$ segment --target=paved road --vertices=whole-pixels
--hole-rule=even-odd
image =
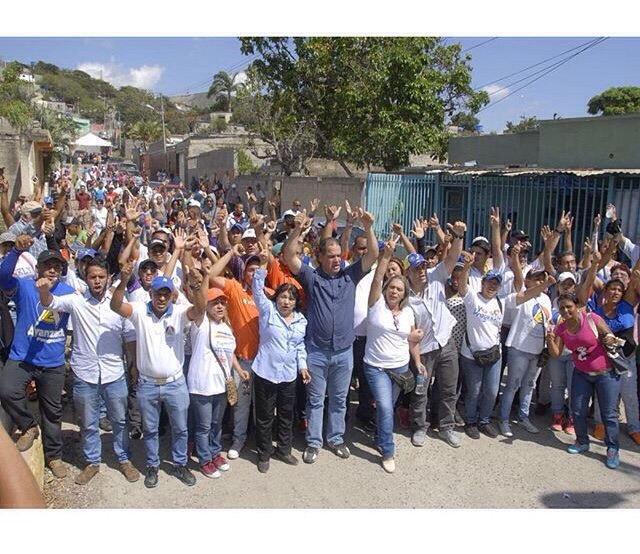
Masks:
[[[198,472],[195,460],[191,466],[198,481],[194,487],[186,487],[167,472],[171,464],[162,462],[159,487],[147,490],[141,481],[130,485],[117,470],[108,433],[103,435],[104,455],[100,473],[85,487],[76,486],[72,481],[82,464],[77,427],[70,423],[64,425],[66,460],[71,464],[71,475],[62,481],[48,479],[46,491],[52,507],[136,508],[505,508],[640,508],[640,448],[629,439],[622,424],[621,466],[613,472],[604,466],[605,446],[599,441],[593,441],[591,452],[585,455],[569,455],[564,450],[573,440],[565,433],[555,433],[545,427],[547,419],[534,416],[533,420],[542,430],[540,434],[532,435],[514,425],[514,438],[470,440],[460,429],[462,448],[453,449],[431,434],[423,448],[411,446],[409,432],[400,428],[395,436],[397,448],[397,471],[391,476],[382,470],[370,436],[355,427],[349,430],[352,455],[348,460],[339,459],[330,450],[322,449],[316,464],[291,467],[273,459],[269,473],[261,474],[257,471],[255,451],[252,444],[231,465],[231,469],[216,480],[207,479]],[[144,467],[143,446],[141,442],[133,441],[133,462],[139,469]],[[293,453],[300,457],[304,446],[302,435],[296,435]],[[168,442],[164,438],[162,445],[163,460],[169,460]]]

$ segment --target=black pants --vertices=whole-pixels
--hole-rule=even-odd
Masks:
[[[357,336],[353,345],[353,365],[355,378],[356,376],[359,384],[358,393],[358,406],[356,410],[356,417],[360,420],[366,422],[373,420],[375,416],[373,405],[373,396],[367,379],[364,374],[364,364],[363,360],[365,352],[366,341],[366,337]]]
[[[459,372],[458,355],[454,340],[452,337],[445,346],[421,355],[421,360],[428,373],[428,381],[434,374],[438,384],[438,404],[437,409],[439,429],[441,431],[453,428],[455,424],[455,410],[457,398],[457,388]],[[411,408],[412,428],[416,430],[420,429],[426,431],[429,426],[426,411],[428,399],[428,394],[416,395],[414,390],[411,399]]]
[[[296,381],[280,383],[274,383],[254,374],[254,397],[256,416],[256,444],[259,461],[268,461],[272,453],[272,431],[275,418],[275,411],[277,410],[277,449],[284,454],[291,454],[293,417],[296,394]]]
[[[62,433],[61,429],[62,409],[61,398],[65,380],[65,365],[51,368],[37,367],[23,361],[8,360],[0,377],[0,400],[4,408],[20,430],[25,431],[37,424],[29,409],[25,391],[27,384],[33,379],[36,384],[36,389],[40,412],[45,461],[62,458]]]

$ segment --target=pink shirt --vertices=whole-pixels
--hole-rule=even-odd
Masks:
[[[588,314],[581,312],[581,326],[577,333],[573,334],[566,328],[566,322],[562,322],[556,329],[556,334],[561,337],[566,348],[572,352],[572,356],[576,369],[580,371],[589,373],[603,371],[611,368],[611,364],[604,348],[594,334],[586,318]],[[588,315],[593,321],[596,326],[598,322],[603,320],[600,316],[594,313],[589,313]]]

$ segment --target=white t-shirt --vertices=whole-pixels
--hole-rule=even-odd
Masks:
[[[468,291],[464,298],[467,322],[467,335],[472,351],[478,351],[485,350],[500,344],[500,332],[505,309],[515,306],[515,293],[502,300],[502,310],[496,297],[489,300],[485,299],[482,295]],[[462,343],[461,355],[469,359],[474,359],[466,340]]]
[[[28,251],[24,251],[19,256],[13,273],[13,277],[18,278],[26,278],[37,279],[37,272],[36,268],[37,262],[36,258]],[[0,257],[0,263],[4,258]]]
[[[192,352],[187,379],[189,393],[208,396],[224,393],[226,389],[225,376],[211,349],[212,344],[218,357],[223,364],[227,375],[231,376],[231,363],[236,345],[236,341],[231,329],[225,322],[215,323],[205,316],[199,327],[192,321],[190,333]]]
[[[516,307],[515,312],[515,316],[512,323],[509,334],[505,343],[509,347],[513,347],[520,351],[532,354],[540,354],[542,351],[546,342],[546,327],[552,315],[552,308],[550,299],[546,294],[542,293],[536,297]]]
[[[367,339],[365,348],[364,363],[380,369],[389,369],[401,367],[409,362],[410,357],[407,337],[411,331],[411,327],[415,325],[415,316],[413,311],[407,304],[397,316],[393,316],[382,294],[378,301],[368,310],[367,327]]]
[[[184,360],[184,340],[183,331],[187,317],[186,313],[191,305],[170,304],[169,309],[159,320],[152,311],[147,303],[135,302],[130,304],[133,310],[130,319],[136,330],[137,341],[136,345],[137,363],[140,375],[153,378],[164,379],[181,373]]]
[[[368,299],[372,284],[375,271],[375,266],[364,276],[357,285],[356,288],[354,310],[354,330],[356,336],[362,337],[367,335],[367,327]]]

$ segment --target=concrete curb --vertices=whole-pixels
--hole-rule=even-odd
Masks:
[[[29,467],[40,489],[43,490],[44,480],[44,455],[42,439],[40,434],[34,441],[33,445],[26,451],[22,453],[23,458]]]

